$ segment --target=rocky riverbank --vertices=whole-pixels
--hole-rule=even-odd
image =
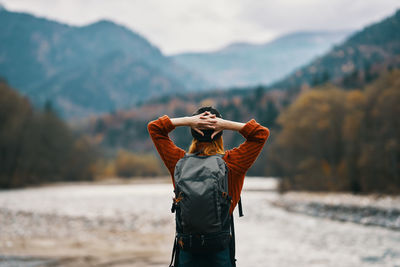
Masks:
[[[0,250],[4,255],[0,257],[0,267],[7,267],[22,266],[26,267],[43,266],[72,266],[76,267],[97,266],[164,266],[169,250],[162,245],[168,240],[172,240],[172,236],[165,232],[165,228],[159,227],[160,231],[144,232],[136,228],[135,217],[117,218],[111,218],[76,216],[69,216],[53,214],[40,214],[33,212],[8,210],[1,207],[0,212],[0,223],[1,227]]]
[[[174,230],[174,216],[170,212],[172,192],[172,186],[169,180],[152,183],[138,182],[125,184],[113,183],[95,183],[60,184],[41,187],[0,191],[0,267],[102,267],[168,266],[170,260]],[[275,191],[276,179],[252,178],[246,179],[242,194],[244,212],[245,216],[239,219],[235,210],[236,247],[238,266],[245,267],[307,267],[312,266],[335,267],[387,267],[400,266],[400,232],[381,227],[367,227],[361,224],[347,223],[288,211],[275,204],[284,199],[295,202],[306,201],[333,203],[346,197],[332,195],[328,198],[311,194],[307,197],[290,193],[284,197]],[[385,200],[381,197],[377,202],[372,199],[365,206],[389,207],[397,207],[397,199]],[[360,205],[361,199],[350,197],[346,203]]]
[[[43,267],[52,266],[75,267],[108,266],[120,267],[131,266],[165,266],[169,257],[173,238],[173,219],[169,212],[170,203],[165,195],[169,193],[167,184],[134,182],[127,184],[80,183],[72,184],[61,184],[0,192],[0,267]]]
[[[295,212],[305,214],[316,217],[327,218],[334,220],[350,222],[366,225],[378,226],[395,230],[400,231],[400,196],[363,195],[357,195],[342,193],[321,193],[299,192],[289,192],[278,196],[280,197],[272,201],[273,205],[283,208],[291,212]]]

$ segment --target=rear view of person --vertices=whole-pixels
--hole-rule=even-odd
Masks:
[[[262,126],[253,119],[245,123],[231,121],[223,119],[220,113],[214,107],[202,107],[190,116],[178,118],[169,118],[167,114],[149,123],[148,130],[156,148],[172,177],[175,195],[171,210],[176,215],[176,234],[171,262],[170,266],[183,267],[207,266],[230,267],[236,266],[234,242],[233,211],[239,202],[245,175],[258,156],[269,136],[269,129]],[[167,134],[179,126],[189,126],[193,140],[187,152],[175,145]],[[225,151],[223,147],[223,130],[229,130],[238,131],[246,140],[238,147]]]

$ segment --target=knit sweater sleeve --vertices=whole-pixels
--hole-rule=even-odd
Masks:
[[[248,121],[245,125],[239,132],[246,140],[239,146],[230,150],[226,151],[226,158],[229,163],[231,163],[233,168],[237,171],[241,173],[245,173],[251,166],[255,161],[269,136],[270,133],[268,128],[262,126],[253,119]]]
[[[166,114],[156,120],[149,122],[147,127],[151,138],[160,156],[171,175],[173,177],[175,166],[179,159],[185,155],[185,151],[175,145],[173,141],[169,138],[168,134],[175,128],[170,119]],[[172,180],[173,184],[174,182],[173,178]]]
[[[232,208],[233,209],[239,199],[240,193],[243,185],[245,174],[254,162],[258,156],[270,134],[269,129],[261,125],[253,119],[248,121],[245,125],[239,132],[246,140],[242,144],[237,147],[230,150],[226,151],[224,158],[228,166],[231,173],[231,179],[229,182],[229,187],[233,197],[234,204]]]

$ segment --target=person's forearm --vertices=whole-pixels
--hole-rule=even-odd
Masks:
[[[223,123],[223,129],[231,130],[236,131],[240,131],[245,125],[245,123],[236,122],[228,120],[223,120],[222,123],[223,121],[222,125]]]
[[[245,125],[245,123],[237,122],[232,121],[228,120],[221,119],[221,125],[223,129],[236,131],[240,131]],[[185,116],[187,117],[172,118],[170,119],[172,123],[175,127],[182,126],[192,126],[192,121],[193,117],[189,117]]]
[[[175,127],[180,126],[190,126],[190,118],[188,117],[180,117],[178,118],[172,118],[170,119],[172,123]]]

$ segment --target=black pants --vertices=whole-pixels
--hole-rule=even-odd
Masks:
[[[219,252],[207,254],[196,254],[180,250],[179,255],[179,267],[232,267],[230,257],[229,247],[224,250]]]

